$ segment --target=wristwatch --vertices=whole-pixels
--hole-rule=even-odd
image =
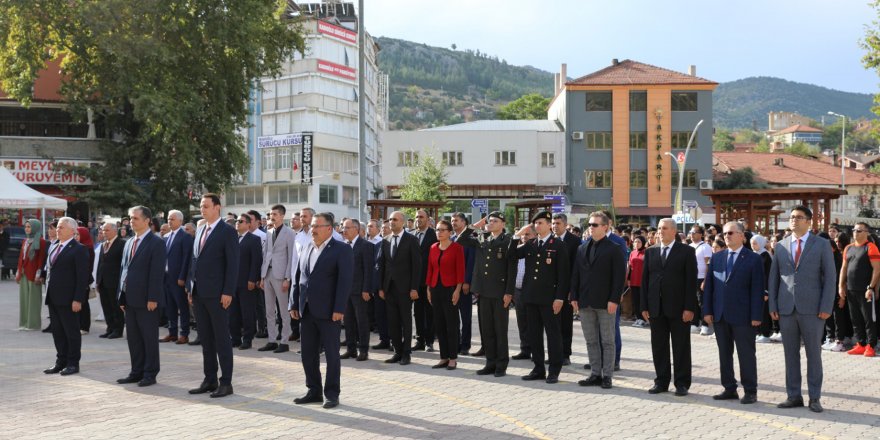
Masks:
[[[869,284],[867,287],[868,290],[874,291],[875,289],[875,287],[874,287]]]

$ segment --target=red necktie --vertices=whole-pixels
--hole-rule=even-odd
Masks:
[[[135,255],[139,239],[140,238],[135,238],[131,251],[129,258],[129,262],[130,262],[134,255]]]
[[[206,241],[208,235],[212,227],[208,226],[203,233],[200,242],[199,252],[201,252],[203,248]]]
[[[51,260],[51,264],[54,265],[61,250],[63,246],[60,244],[59,244],[53,254]]]
[[[801,243],[801,239],[797,239],[797,246],[794,261],[796,267],[798,266],[800,257],[802,252]]]

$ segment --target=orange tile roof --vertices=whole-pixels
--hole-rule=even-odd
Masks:
[[[702,78],[631,60],[624,60],[616,64],[566,83],[566,85],[690,85],[696,84],[707,85],[717,85],[718,83]]]
[[[775,185],[839,185],[841,179],[839,166],[817,160],[784,153],[717,152],[713,152],[713,168],[719,168],[723,171],[741,169],[750,166],[755,172],[758,180]],[[880,176],[864,171],[846,169],[845,180],[847,185],[880,185]],[[782,166],[774,164],[777,159],[782,159]]]
[[[800,132],[822,133],[823,130],[805,125],[798,124],[786,128],[782,130],[773,133],[773,136],[781,135],[789,133]]]

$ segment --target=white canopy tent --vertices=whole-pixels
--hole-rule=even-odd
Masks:
[[[31,188],[17,179],[6,167],[0,166],[0,208],[13,209],[40,209],[43,224],[45,224],[45,210],[67,210],[68,204],[66,200],[60,198],[49,196]]]

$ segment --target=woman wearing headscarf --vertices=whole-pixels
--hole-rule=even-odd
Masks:
[[[756,338],[756,342],[761,343],[767,343],[771,342],[770,337],[776,332],[778,332],[778,321],[773,321],[770,316],[769,311],[768,296],[767,294],[769,275],[772,262],[772,257],[766,248],[767,239],[760,235],[754,235],[750,241],[752,250],[759,254],[762,259],[764,271],[764,287],[765,291],[762,323],[759,329]]]
[[[85,246],[89,254],[89,280],[88,285],[90,286],[93,282],[92,275],[95,255],[94,246],[90,232],[87,228],[81,226],[77,228],[77,232],[75,236],[78,242]],[[89,333],[91,322],[91,316],[89,303],[88,299],[82,303],[82,307],[80,313],[80,320],[81,334],[85,335]],[[89,296],[87,292],[87,299]]]
[[[46,257],[46,242],[42,237],[42,225],[40,221],[35,219],[29,219],[25,225],[26,238],[23,242],[18,261],[16,280],[20,287],[20,313],[19,330],[39,330],[41,325],[42,285],[36,281],[41,277],[41,273]]]

